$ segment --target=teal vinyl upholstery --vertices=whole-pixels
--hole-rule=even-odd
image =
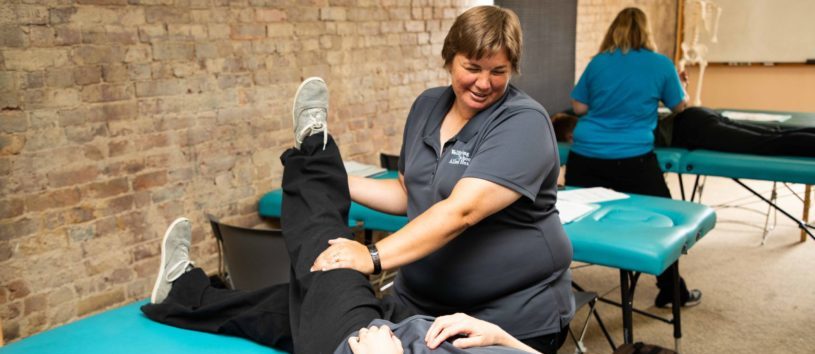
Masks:
[[[138,308],[146,302],[142,301],[106,311],[75,322],[58,327],[7,345],[0,348],[0,354],[101,354],[106,353],[129,354],[207,354],[230,353],[257,354],[281,354],[285,352],[266,347],[246,339],[217,334],[213,334],[181,329],[152,321],[142,314]]]
[[[617,268],[654,274],[659,274],[691,247],[715,225],[716,218],[712,209],[703,205],[670,199],[636,195],[631,195],[630,198],[602,203],[600,209],[584,217],[565,226],[567,233],[571,240],[575,251],[574,260]],[[364,229],[393,232],[398,230],[407,223],[407,218],[380,213],[352,202],[349,217],[355,222],[361,222]],[[282,194],[278,190],[265,194],[259,207],[259,214],[263,217],[279,218]]]
[[[598,210],[574,222],[564,225],[566,231],[573,245],[575,260],[595,264],[633,271],[638,271],[655,275],[660,274],[715,226],[716,216],[712,208],[699,204],[669,199],[631,194],[629,198],[601,203]]]
[[[684,155],[688,150],[676,148],[656,148],[654,151],[661,167],[664,172],[680,172],[681,161]],[[558,145],[560,164],[565,166],[567,163],[571,144],[559,142]]]
[[[815,158],[782,156],[766,156],[730,153],[706,150],[685,151],[681,161],[680,173],[761,180],[808,184],[815,184]]]

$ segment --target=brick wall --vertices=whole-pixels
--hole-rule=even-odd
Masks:
[[[576,50],[575,81],[576,82],[593,56],[597,54],[598,49],[609,26],[619,11],[627,7],[637,7],[643,10],[647,15],[658,51],[672,59],[674,53],[676,26],[676,12],[677,0],[580,0],[578,4]]]
[[[4,0],[0,10],[0,314],[6,339],[21,338],[98,311],[147,297],[158,266],[159,240],[168,224],[182,214],[194,220],[192,257],[209,272],[215,271],[216,248],[203,214],[209,212],[241,225],[257,224],[256,202],[263,193],[279,186],[282,170],[277,156],[292,143],[290,100],[302,78],[317,75],[325,77],[331,91],[330,127],[345,157],[376,164],[379,151],[398,151],[404,119],[415,96],[424,89],[448,82],[439,54],[444,36],[454,17],[472,2],[464,0],[389,0]]]

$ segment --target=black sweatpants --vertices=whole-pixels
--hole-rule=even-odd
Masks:
[[[702,107],[690,107],[677,114],[674,120],[672,146],[694,149],[704,149],[736,153],[741,153],[761,155],[781,155],[815,157],[815,128],[783,128],[731,120],[712,110]]]
[[[181,328],[244,337],[265,345],[289,351],[297,353],[332,353],[347,336],[378,318],[397,323],[414,314],[390,296],[378,301],[366,276],[356,271],[344,269],[313,273],[308,270],[315,259],[328,245],[328,240],[340,236],[350,237],[352,233],[346,225],[350,201],[347,178],[338,149],[330,136],[323,152],[321,136],[312,136],[304,140],[300,150],[290,149],[280,157],[285,166],[283,178],[283,200],[281,220],[283,232],[292,262],[291,283],[252,291],[231,290],[212,288],[203,270],[193,269],[175,281],[167,299],[163,303],[145,305],[141,309],[150,319]],[[560,332],[522,340],[543,353],[555,353],[565,340],[568,326]]]
[[[620,192],[671,198],[670,192],[666,184],[655,154],[651,152],[644,155],[622,159],[602,159],[587,157],[570,151],[565,177],[566,185],[580,187],[604,187],[613,189]],[[659,305],[669,303],[673,300],[674,283],[669,269],[657,276],[657,285],[660,290],[655,302]],[[683,304],[688,300],[689,292],[683,278],[680,277],[680,303]]]
[[[398,322],[412,314],[388,299],[381,301],[376,298],[367,277],[357,271],[345,269],[313,273],[308,270],[315,259],[328,245],[327,240],[338,237],[351,237],[353,232],[346,226],[350,200],[347,178],[338,149],[331,136],[324,151],[321,136],[311,136],[304,141],[300,150],[290,149],[283,153],[281,160],[285,166],[282,185],[284,194],[281,219],[283,234],[292,262],[291,283],[252,291],[233,290],[212,288],[203,270],[193,269],[175,281],[167,299],[163,303],[144,305],[141,310],[153,320],[177,327],[244,337],[265,345],[289,351],[300,353],[333,353],[344,338],[378,318]]]

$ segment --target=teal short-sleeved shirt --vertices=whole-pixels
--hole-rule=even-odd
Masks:
[[[572,151],[584,156],[605,159],[619,159],[642,155],[653,150],[654,137],[653,132],[657,123],[657,109],[661,100],[669,109],[679,104],[684,98],[684,92],[673,64],[668,58],[661,54],[645,49],[631,50],[624,54],[620,50],[600,53],[591,60],[571,94],[572,99],[589,106],[588,114],[580,118],[574,131]]]

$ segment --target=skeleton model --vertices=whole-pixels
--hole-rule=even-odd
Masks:
[[[689,20],[685,28],[685,33],[692,31],[692,42],[688,42],[689,37],[687,35],[681,46],[682,52],[682,57],[679,63],[679,71],[684,73],[686,65],[691,64],[695,64],[699,65],[699,77],[696,84],[692,105],[697,106],[701,106],[701,92],[705,69],[708,63],[706,59],[707,50],[707,46],[699,41],[702,34],[702,29],[708,35],[711,43],[717,43],[717,36],[719,20],[723,9],[711,1],[703,0],[692,0],[687,9],[686,13]]]

